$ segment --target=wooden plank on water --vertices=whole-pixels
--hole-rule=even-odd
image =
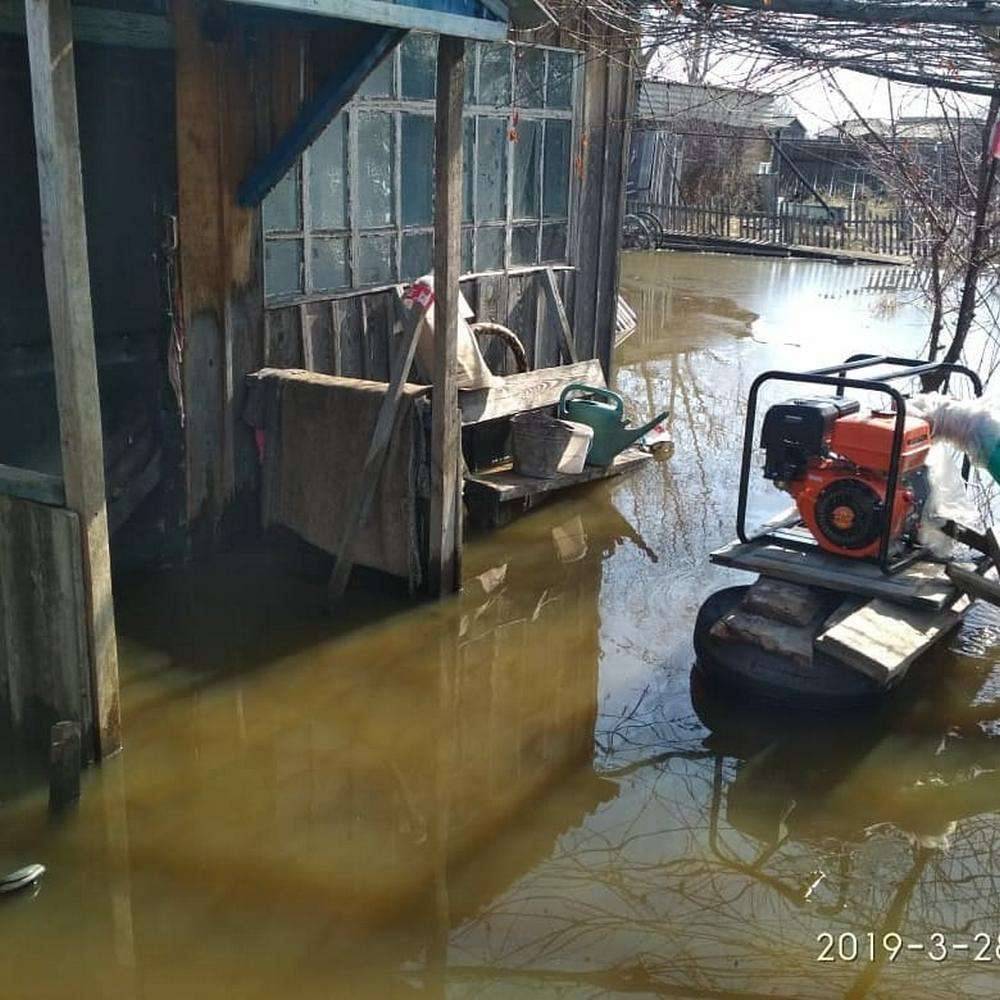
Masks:
[[[487,389],[460,390],[458,394],[463,426],[557,404],[563,388],[575,383],[601,387],[606,386],[600,362],[594,359],[575,364],[543,369],[507,376],[501,386]]]
[[[555,320],[556,329],[559,336],[563,358],[572,363],[577,363],[577,357],[572,332],[566,311],[556,283],[554,274],[551,268],[546,268],[544,273],[543,288],[546,295],[548,308],[552,310]]]
[[[743,607],[738,607],[713,625],[709,633],[721,642],[746,643],[789,660],[799,666],[808,667],[812,662],[814,629],[810,626],[800,626],[776,621],[771,618],[756,614]]]
[[[816,586],[860,596],[879,597],[911,606],[939,610],[951,604],[958,595],[958,588],[948,579],[943,565],[929,562],[919,562],[893,575],[887,575],[873,562],[836,556],[817,549],[801,551],[761,540],[745,543],[735,542],[709,555],[713,563],[807,585]]]
[[[823,595],[812,588],[803,585],[778,580],[768,577],[760,577],[750,588],[742,600],[742,605],[748,612],[790,625],[803,626],[808,624],[818,616],[826,603]]]
[[[609,466],[586,466],[581,473],[574,475],[564,474],[545,479],[517,474],[509,464],[479,473],[470,474],[466,480],[467,486],[489,491],[502,503],[521,498],[559,490],[572,486],[620,475],[635,468],[651,459],[652,455],[637,448],[628,448],[617,456]]]
[[[416,349],[423,309],[415,303],[404,318],[404,342],[396,360],[395,368],[378,413],[362,468],[354,483],[335,554],[336,562],[328,584],[328,601],[331,606],[340,600],[346,588],[353,565],[352,551],[355,538],[366,516],[382,471],[399,405]]]
[[[961,621],[961,611],[948,608],[935,610],[905,607],[877,597],[844,616],[834,616],[834,620],[816,639],[816,649],[867,675],[883,686],[897,683],[916,659],[941,639]]]

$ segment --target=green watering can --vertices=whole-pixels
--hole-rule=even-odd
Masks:
[[[563,419],[584,424],[593,428],[594,437],[586,459],[588,465],[608,466],[620,452],[635,442],[668,416],[668,411],[663,412],[639,428],[629,428],[624,420],[622,396],[608,389],[571,383],[561,392],[558,408],[558,416]]]

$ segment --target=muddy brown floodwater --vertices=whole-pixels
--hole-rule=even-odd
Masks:
[[[464,595],[437,608],[354,594],[340,623],[323,619],[320,584],[252,552],[118,586],[127,749],[87,775],[79,811],[54,826],[46,820],[45,793],[24,774],[5,776],[0,825],[0,869],[42,862],[49,872],[36,895],[0,901],[1,997],[104,998],[760,996],[995,997],[1000,993],[1000,765],[998,619],[976,609],[950,646],[921,667],[876,718],[831,720],[775,718],[692,690],[692,622],[705,595],[742,577],[708,565],[707,552],[732,538],[743,398],[752,376],[770,365],[808,367],[864,350],[918,351],[925,322],[898,272],[810,263],[677,254],[633,254],[623,259],[624,288],[642,318],[639,332],[620,349],[617,383],[637,416],[668,405],[676,451],[631,479],[583,490],[467,546]]]

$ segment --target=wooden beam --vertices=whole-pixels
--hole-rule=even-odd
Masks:
[[[575,383],[604,387],[606,383],[600,362],[596,359],[573,364],[535,370],[505,377],[503,384],[493,388],[462,390],[458,393],[463,426],[514,415],[519,412],[556,405],[565,386]]]
[[[55,368],[66,503],[80,518],[86,620],[98,754],[103,757],[120,749],[121,741],[117,654],[105,494],[103,443],[84,212],[70,0],[26,0],[26,19],[38,171],[45,278]]]
[[[363,465],[354,487],[335,552],[336,562],[328,584],[328,603],[332,606],[341,598],[346,588],[353,565],[352,552],[354,540],[367,514],[379,480],[390,442],[403,389],[415,355],[421,319],[425,310],[414,301],[408,310],[404,311],[404,341],[401,349],[397,354],[388,390],[381,404]]]
[[[429,537],[429,592],[440,597],[460,589],[457,554],[461,544],[461,503],[457,501],[460,481],[458,472],[461,449],[461,433],[456,376],[462,205],[463,109],[465,67],[464,40],[450,36],[441,36],[438,44],[435,144],[434,292],[435,300],[434,370],[432,400],[431,491]]]
[[[551,268],[545,268],[543,287],[549,307],[555,315],[557,330],[560,336],[561,352],[561,358],[572,363],[577,362],[577,356],[574,345],[572,332],[564,305],[556,285],[554,274]]]
[[[987,579],[982,575],[971,570],[954,564],[947,564],[946,571],[948,578],[965,593],[974,598],[978,598],[994,605],[1000,607],[1000,585],[995,581]]]
[[[850,57],[841,58],[806,49],[779,39],[771,39],[767,46],[778,54],[792,58],[805,64],[844,69],[874,78],[927,87],[934,87],[948,91],[988,97],[1000,94],[1000,90],[990,86],[961,82],[960,78],[946,77],[923,73],[902,71]]]
[[[507,21],[454,13],[430,7],[376,0],[229,0],[243,4],[297,13],[331,17],[407,29],[414,29],[485,41],[507,41]]]
[[[810,586],[815,586],[859,596],[880,597],[906,605],[940,610],[953,602],[959,593],[940,564],[921,561],[891,575],[884,574],[876,563],[857,559],[848,559],[816,549],[805,551],[788,548],[763,540],[753,540],[746,543],[735,542],[710,554],[710,562]]]
[[[395,48],[406,34],[404,30],[389,27],[380,29],[354,58],[343,60],[309,101],[305,103],[295,120],[268,155],[254,167],[240,186],[238,194],[238,203],[245,207],[258,205],[294,164],[305,149],[315,141],[326,127],[354,95],[367,77]]]
[[[61,477],[0,464],[0,494],[63,508],[66,503],[64,486]]]
[[[965,7],[949,4],[878,3],[867,0],[723,0],[715,6],[737,8],[769,14],[787,14],[813,16],[822,19],[885,25],[940,24],[974,26],[1000,26],[1000,7],[985,4]]]
[[[624,450],[607,466],[585,466],[583,472],[576,474],[561,473],[549,478],[542,478],[523,475],[514,472],[508,463],[499,467],[469,474],[466,478],[468,487],[490,492],[501,503],[539,495],[586,483],[618,476],[630,471],[653,459],[649,453],[633,447]]]

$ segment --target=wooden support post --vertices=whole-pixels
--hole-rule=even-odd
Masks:
[[[77,801],[80,795],[80,775],[82,763],[81,742],[81,727],[78,722],[64,721],[52,725],[50,739],[50,767],[49,808],[51,813],[58,814],[63,812]]]
[[[26,0],[26,20],[39,185],[45,278],[55,368],[66,505],[78,514],[82,541],[86,628],[91,661],[91,678],[98,756],[105,756],[119,749],[121,741],[117,654],[108,541],[102,433],[83,198],[70,0]]]
[[[441,597],[460,588],[458,551],[461,545],[461,504],[458,500],[458,453],[461,448],[456,372],[462,202],[463,104],[465,66],[463,39],[442,35],[438,45],[435,138],[435,213],[434,232],[435,348],[432,402],[432,422],[429,587],[431,594]]]

